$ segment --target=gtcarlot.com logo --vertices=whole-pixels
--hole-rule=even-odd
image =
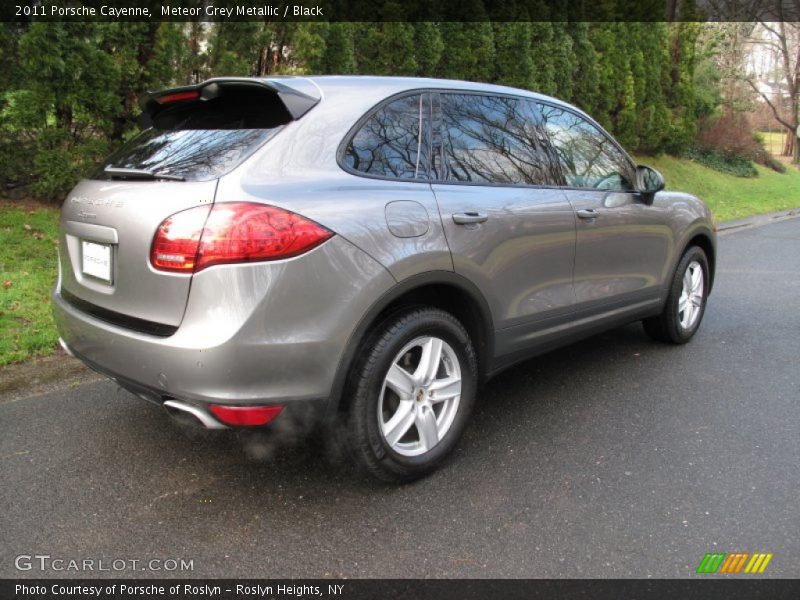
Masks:
[[[33,570],[44,571],[88,572],[96,571],[101,572],[144,571],[163,571],[167,572],[180,571],[194,571],[193,559],[188,560],[180,558],[174,559],[142,559],[120,558],[108,559],[86,558],[64,558],[43,554],[35,554],[33,555],[19,555],[15,557],[14,566],[19,571],[29,571]]]
[[[759,574],[764,573],[773,556],[773,553],[755,553],[740,552],[736,553],[706,553],[696,570],[697,574]]]

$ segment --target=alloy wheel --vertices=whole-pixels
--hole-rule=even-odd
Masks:
[[[704,301],[704,278],[703,269],[698,261],[692,261],[688,265],[683,277],[683,285],[677,308],[679,322],[682,329],[689,330],[696,324],[701,313]]]
[[[443,339],[433,336],[423,336],[410,341],[395,357],[384,379],[378,404],[378,416],[381,433],[391,449],[401,455],[411,457],[426,453],[439,443],[448,432],[458,411],[462,386],[461,367],[454,349]]]

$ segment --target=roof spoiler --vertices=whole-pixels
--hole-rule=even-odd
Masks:
[[[178,102],[187,101],[207,101],[217,97],[223,89],[240,88],[265,88],[277,94],[294,121],[298,120],[321,100],[319,89],[310,80],[295,77],[277,78],[218,77],[195,85],[173,88],[157,92],[149,92],[140,101],[143,111],[140,121],[141,125],[147,127],[151,126],[153,118],[159,113]]]

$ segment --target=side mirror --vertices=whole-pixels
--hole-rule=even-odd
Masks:
[[[665,187],[665,182],[661,173],[650,167],[641,165],[636,167],[636,188],[645,198],[648,202],[652,202],[654,195]]]

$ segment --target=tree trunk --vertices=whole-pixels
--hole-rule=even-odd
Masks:
[[[792,104],[792,109],[794,112],[794,131],[790,132],[789,136],[792,140],[793,160],[794,164],[800,164],[800,141],[798,138],[798,134],[800,134],[800,89],[798,89],[800,82],[800,48],[798,51],[798,61],[797,65],[798,71],[795,82],[795,93],[794,100]]]
[[[191,23],[188,43],[190,52],[190,59],[191,71],[189,84],[198,84],[201,80],[201,60],[200,51],[202,30],[200,23],[193,21]]]
[[[666,4],[666,12],[665,16],[667,22],[675,22],[677,19],[678,0],[668,0]]]
[[[795,132],[794,132],[787,128],[786,133],[784,145],[782,152],[782,156],[792,156],[793,154]]]
[[[261,77],[265,76],[267,74],[268,64],[268,47],[260,47],[259,52],[256,70],[256,76]]]

